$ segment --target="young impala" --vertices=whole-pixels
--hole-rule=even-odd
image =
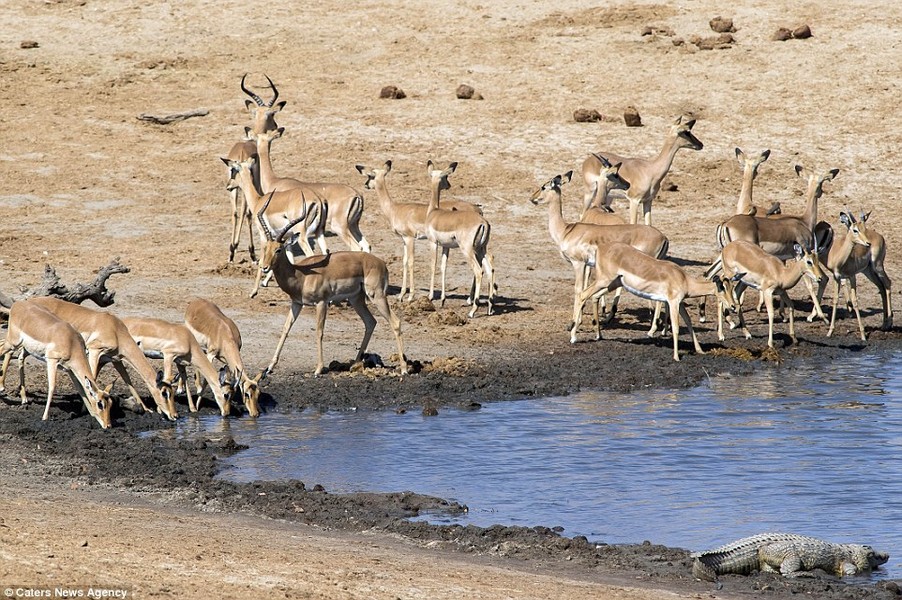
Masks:
[[[364,323],[365,331],[355,361],[362,360],[375,327],[376,321],[366,304],[367,299],[373,303],[379,313],[388,321],[396,339],[401,374],[406,375],[408,370],[403,348],[400,320],[391,309],[387,301],[388,271],[385,262],[370,253],[347,251],[297,258],[291,248],[293,241],[286,241],[287,234],[298,221],[288,223],[277,231],[273,231],[266,217],[266,203],[256,214],[268,236],[260,266],[265,271],[272,271],[279,286],[291,299],[291,306],[272,360],[264,371],[264,377],[273,371],[288,335],[303,306],[314,305],[316,313],[316,341],[317,357],[314,375],[320,375],[324,369],[323,348],[323,332],[329,304],[347,301],[354,309]]]
[[[217,305],[201,297],[190,300],[185,312],[185,324],[206,352],[208,360],[218,359],[226,365],[230,378],[226,383],[230,397],[240,394],[251,418],[259,416],[259,383],[262,376],[262,372],[254,378],[249,377],[246,373],[240,351],[242,344],[240,331],[234,321],[225,315]],[[205,384],[200,372],[195,371],[196,395],[201,395]]]
[[[81,336],[70,324],[54,315],[31,300],[14,302],[10,309],[7,335],[0,349],[3,361],[0,371],[0,391],[4,390],[3,384],[10,359],[13,352],[20,349],[19,364],[19,393],[23,404],[27,403],[24,381],[24,360],[26,355],[31,355],[46,362],[48,386],[46,404],[41,420],[47,420],[56,385],[57,367],[64,368],[69,374],[77,391],[88,411],[105,430],[111,426],[110,414],[112,403],[109,394],[111,386],[101,389],[97,383],[88,362],[84,343]]]

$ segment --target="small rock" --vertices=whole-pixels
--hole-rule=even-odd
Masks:
[[[407,97],[403,90],[393,85],[388,85],[383,87],[380,93],[380,98],[397,99],[402,99]]]
[[[796,28],[792,32],[792,37],[795,39],[806,39],[811,37],[812,35],[810,28],[806,23]]]
[[[710,28],[717,33],[731,33],[736,31],[731,18],[725,18],[718,16],[709,21]]]
[[[462,84],[457,87],[456,92],[456,97],[459,99],[481,99],[481,95],[479,98],[476,98],[476,93],[474,88],[466,84]]]
[[[86,547],[89,545],[87,540],[83,540],[80,544],[81,547]]]
[[[627,127],[638,127],[642,126],[641,118],[637,109],[633,106],[628,106],[624,112],[624,121]]]
[[[772,37],[772,41],[784,41],[792,39],[792,31],[787,28],[781,27],[776,31]]]
[[[597,122],[602,120],[602,115],[597,110],[580,108],[574,111],[573,116],[574,121],[579,122]]]
[[[438,409],[433,406],[425,406],[422,411],[422,415],[425,416],[437,416],[438,414]]]
[[[33,49],[39,47],[39,42],[32,40],[25,40],[20,43],[20,48],[25,49]]]

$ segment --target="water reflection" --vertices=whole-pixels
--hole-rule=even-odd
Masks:
[[[648,540],[697,550],[767,530],[784,530],[836,540],[869,543],[892,554],[882,576],[902,576],[902,465],[898,450],[902,421],[897,365],[899,356],[858,355],[831,361],[829,374],[821,365],[772,368],[748,377],[717,377],[696,388],[685,390],[650,390],[625,394],[584,393],[568,397],[488,404],[478,412],[443,410],[437,418],[386,412],[304,412],[251,419],[189,418],[179,424],[176,435],[214,437],[230,435],[251,448],[230,458],[223,476],[237,481],[296,478],[335,492],[412,490],[468,503],[471,513],[448,522],[563,526],[566,533],[614,543]]]

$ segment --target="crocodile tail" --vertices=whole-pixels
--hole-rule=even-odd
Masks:
[[[692,574],[695,578],[706,581],[717,581],[717,573],[716,568],[709,565],[702,559],[704,557],[696,557],[693,562],[692,569]]]

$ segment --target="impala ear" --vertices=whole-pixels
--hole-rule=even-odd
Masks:
[[[693,119],[688,121],[684,124],[685,128],[691,130],[694,126],[697,120]]]
[[[561,184],[565,184],[570,182],[572,178],[573,173],[572,169],[561,176]]]
[[[384,168],[386,172],[386,174],[391,171],[392,167],[392,161],[390,160],[386,160],[384,164]]]
[[[829,177],[825,177],[825,180],[829,179],[830,180],[834,179],[839,173],[840,170],[838,168],[834,168],[829,171]]]
[[[235,162],[225,157],[220,157],[220,159],[224,164],[230,168],[235,168],[231,165]]]
[[[274,137],[273,135],[274,139],[282,137],[284,133],[285,129],[284,127],[280,127],[275,130]]]
[[[795,243],[793,247],[794,253],[797,258],[801,258],[804,254],[804,250],[800,244],[796,243]]]
[[[732,282],[737,282],[741,281],[743,277],[748,273],[744,272],[741,272],[743,273],[737,273],[733,275],[734,276],[730,278]]]
[[[164,380],[162,370],[158,370],[156,376],[156,387],[160,387]]]
[[[356,170],[362,175],[366,175],[365,170],[366,172],[366,168],[362,165],[358,164],[359,165],[355,165]]]
[[[766,161],[769,157],[771,152],[769,149],[766,149],[766,150],[762,152],[762,162]]]
[[[804,167],[801,167],[803,166],[796,164],[798,165],[795,165],[794,169],[797,175],[797,176],[801,176],[803,171],[804,171]]]
[[[840,222],[848,228],[852,226],[853,218],[849,214],[845,212],[840,212]]]
[[[245,136],[246,138],[251,139],[255,139],[255,134],[251,127],[246,127],[244,128]]]

